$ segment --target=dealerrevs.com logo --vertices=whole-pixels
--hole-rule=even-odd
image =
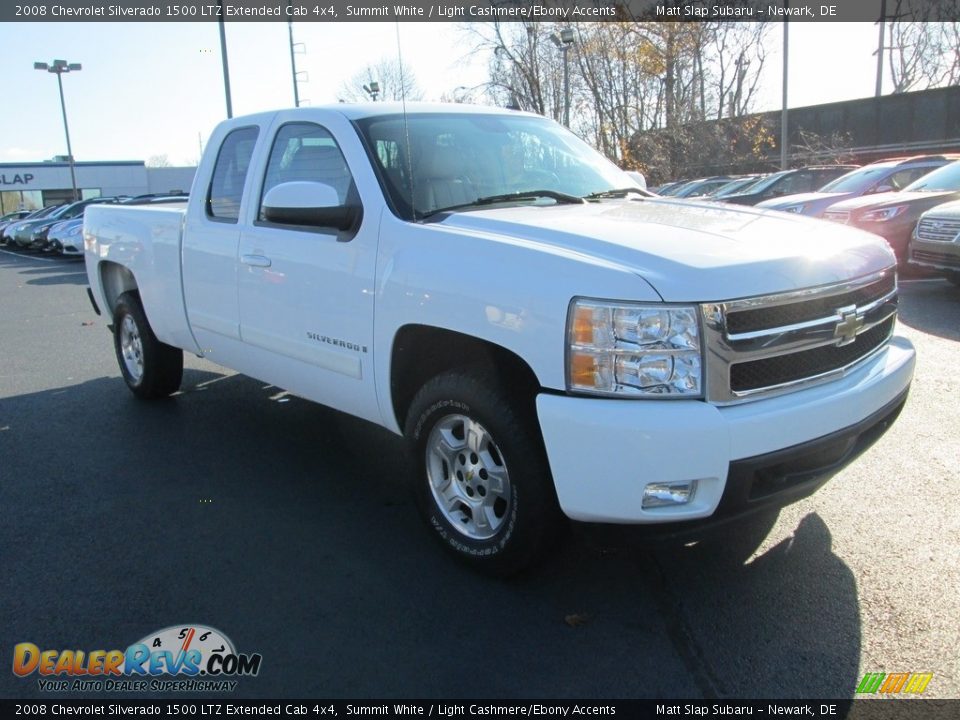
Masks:
[[[218,630],[200,625],[172,626],[151,634],[122,650],[105,650],[43,649],[31,642],[18,643],[14,648],[12,673],[24,679],[37,674],[40,691],[109,691],[113,692],[148,691],[233,691],[237,686],[237,677],[256,676],[259,672],[262,659],[260,654],[242,654],[237,652],[232,642]]]

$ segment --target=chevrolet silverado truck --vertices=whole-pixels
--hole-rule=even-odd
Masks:
[[[418,507],[440,542],[457,557],[491,574],[516,573],[549,549],[565,521],[680,527],[732,518],[806,497],[884,432],[903,407],[916,363],[912,344],[895,333],[897,290],[894,255],[881,238],[849,227],[751,208],[657,198],[560,125],[536,115],[481,107],[375,103],[285,110],[230,119],[214,129],[186,204],[153,207],[91,206],[84,220],[85,259],[93,308],[107,316],[125,385],[140,399],[162,398],[179,390],[185,351],[404,435],[412,457],[411,483]]]

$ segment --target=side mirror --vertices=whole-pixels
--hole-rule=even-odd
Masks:
[[[630,170],[632,171],[626,171],[626,173],[641,189],[646,190],[647,188],[647,183],[644,175],[639,171]]]
[[[263,201],[263,216],[268,222],[316,227],[329,227],[341,230],[347,230],[353,227],[360,215],[360,207],[341,205],[336,190],[331,186],[324,183],[309,181],[293,181],[280,184],[270,189],[266,194]]]

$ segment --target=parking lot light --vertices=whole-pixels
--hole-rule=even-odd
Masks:
[[[35,62],[34,69],[56,74],[57,78],[64,126],[66,138],[68,161],[70,169],[73,201],[79,200],[75,171],[74,159],[70,139],[62,82],[62,75],[65,73],[81,71],[83,66],[79,63],[69,63],[65,60],[55,59],[51,63]]]

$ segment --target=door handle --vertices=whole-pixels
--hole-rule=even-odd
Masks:
[[[262,255],[249,254],[245,254],[240,257],[242,263],[249,266],[266,268],[271,266],[271,259]]]

